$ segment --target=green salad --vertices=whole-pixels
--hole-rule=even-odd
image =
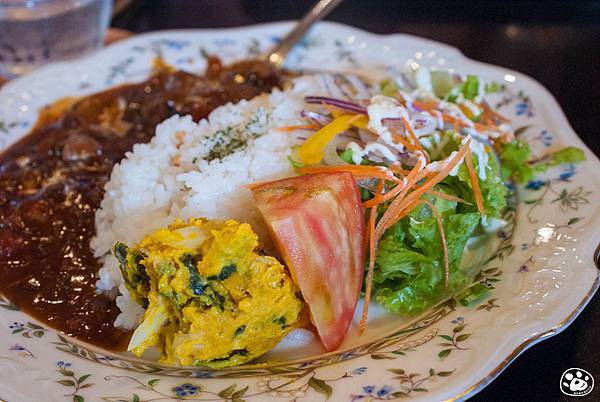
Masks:
[[[574,147],[567,147],[535,158],[528,144],[516,138],[510,121],[491,106],[487,97],[505,88],[472,75],[462,76],[445,72],[430,71],[421,67],[380,83],[378,89],[349,91],[344,82],[338,82],[345,98],[314,96],[305,98],[309,108],[304,115],[318,129],[291,155],[292,164],[302,173],[333,171],[350,171],[357,177],[367,217],[368,256],[364,281],[365,301],[363,325],[371,296],[391,312],[409,315],[420,313],[445,297],[462,292],[466,301],[475,300],[489,288],[482,285],[470,286],[482,264],[492,253],[477,252],[507,224],[504,218],[512,180],[523,184],[553,166],[584,161],[584,152]],[[466,255],[473,250],[476,257]]]

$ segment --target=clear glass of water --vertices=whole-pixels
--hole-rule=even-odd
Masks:
[[[44,64],[54,61],[74,58],[101,47],[110,20],[112,5],[112,0],[0,0],[0,74],[8,78],[24,74]]]

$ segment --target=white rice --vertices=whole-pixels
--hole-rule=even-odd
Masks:
[[[287,158],[291,148],[299,142],[294,134],[274,130],[282,126],[306,123],[299,117],[304,105],[303,98],[307,95],[327,95],[319,77],[301,77],[295,80],[291,88],[284,91],[275,90],[270,94],[262,95],[251,100],[220,107],[213,111],[208,118],[197,123],[193,122],[191,116],[173,116],[157,126],[155,137],[147,144],[137,144],[113,170],[109,181],[105,187],[105,196],[96,215],[97,236],[91,242],[95,255],[102,258],[103,266],[100,270],[97,286],[99,292],[113,292],[118,288],[120,294],[116,301],[121,313],[115,322],[116,327],[134,328],[144,310],[130,298],[124,286],[117,262],[110,250],[118,240],[128,245],[135,245],[146,235],[173,222],[176,218],[205,217],[215,219],[233,219],[250,223],[260,236],[265,234],[258,212],[253,205],[251,193],[244,185],[255,182],[285,177],[295,174]],[[228,140],[234,137],[246,143],[245,147],[221,159],[205,160],[219,148],[218,139]]]

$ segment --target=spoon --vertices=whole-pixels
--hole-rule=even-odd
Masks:
[[[312,26],[316,22],[322,19],[338,5],[343,0],[319,0],[297,24],[276,46],[263,56],[264,59],[272,64],[277,68],[281,68],[285,62],[287,56],[293,47],[301,40],[304,35]]]

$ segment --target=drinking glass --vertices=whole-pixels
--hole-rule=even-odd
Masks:
[[[23,74],[49,62],[74,58],[94,50],[102,46],[104,35],[110,21],[112,5],[112,0],[0,0],[0,74],[8,78]]]

